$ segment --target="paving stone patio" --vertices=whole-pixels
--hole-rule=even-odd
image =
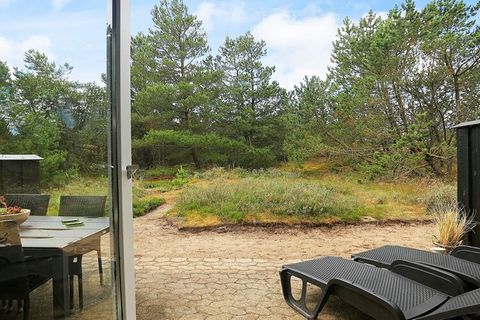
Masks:
[[[278,273],[282,264],[328,255],[342,256],[348,258],[351,253],[386,244],[393,243],[421,248],[427,248],[431,242],[431,225],[341,226],[330,228],[306,229],[247,229],[222,233],[214,232],[193,233],[189,232],[180,232],[160,218],[166,208],[135,220],[135,239],[137,319],[141,320],[168,319],[303,319],[285,304],[282,297]],[[370,319],[340,301],[333,301],[322,314],[321,319]]]
[[[285,304],[282,297],[278,273],[283,264],[329,255],[348,257],[352,253],[387,244],[397,244],[420,248],[429,248],[432,238],[432,226],[427,224],[389,225],[336,226],[331,228],[301,229],[271,229],[247,228],[226,232],[207,232],[195,233],[178,231],[161,217],[168,207],[162,207],[154,212],[134,220],[135,234],[136,288],[137,320],[181,319],[303,319]],[[112,319],[114,304],[112,300],[108,259],[109,239],[108,235],[102,238],[106,286],[99,286],[95,252],[84,257],[85,309],[81,312],[76,311],[71,319]],[[32,293],[32,320],[52,319],[51,306],[51,283]],[[335,300],[328,304],[320,319],[364,320],[369,319],[339,300]],[[0,319],[19,319],[18,314],[0,315]]]

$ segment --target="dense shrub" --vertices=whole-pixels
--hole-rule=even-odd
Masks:
[[[185,131],[161,130],[152,130],[141,139],[134,140],[133,145],[134,156],[138,162],[144,165],[149,165],[153,163],[157,163],[163,165],[169,165],[187,163],[191,163],[191,155],[192,149],[194,149],[202,166],[212,165],[231,166],[237,166],[249,168],[258,168],[271,166],[275,160],[275,156],[269,148],[257,148],[240,141],[217,135],[212,133],[206,134],[195,134]]]

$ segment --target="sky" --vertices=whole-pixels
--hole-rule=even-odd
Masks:
[[[222,0],[184,0],[190,11],[200,19],[207,34],[212,54],[216,54],[227,36],[235,37],[251,31],[256,39],[266,41],[268,53],[263,62],[267,65],[277,67],[273,77],[285,88],[290,89],[301,82],[305,75],[325,77],[330,61],[332,43],[343,20],[347,17],[355,21],[359,19],[371,10],[383,16],[396,4],[401,4],[400,0],[363,0],[358,1],[346,0]],[[70,78],[83,82],[92,81],[100,82],[100,75],[105,72],[106,60],[105,41],[105,30],[107,18],[107,1],[91,0],[0,0],[0,60],[7,61],[9,66],[22,67],[25,50],[36,49],[45,53],[58,64],[68,63],[74,68]],[[139,32],[145,32],[152,27],[150,10],[159,0],[131,0],[131,30],[133,35]],[[422,9],[428,1],[417,0],[416,6]]]

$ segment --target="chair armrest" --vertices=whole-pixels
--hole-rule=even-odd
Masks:
[[[391,265],[391,271],[405,277],[451,296],[455,296],[465,292],[464,282],[457,276],[453,274],[431,266],[415,262],[396,260]]]
[[[347,280],[341,279],[333,279],[328,282],[326,289],[322,293],[320,309],[322,309],[328,300],[329,296],[333,294],[365,313],[377,319],[405,320],[405,316],[398,306],[392,302],[357,284]]]
[[[480,264],[480,248],[471,246],[463,245],[456,247],[451,253],[451,255],[461,259],[469,261]]]

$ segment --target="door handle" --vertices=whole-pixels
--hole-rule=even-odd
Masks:
[[[130,179],[134,176],[134,175],[139,169],[139,165],[135,164],[131,165],[128,165],[126,168],[127,174],[127,178]]]

